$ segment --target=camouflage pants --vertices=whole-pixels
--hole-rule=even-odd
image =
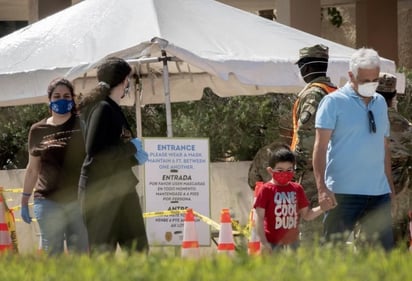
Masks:
[[[406,153],[402,150],[392,150],[392,175],[395,187],[396,194],[395,198],[397,207],[396,213],[393,214],[394,232],[395,243],[399,246],[404,247],[408,242],[410,236],[408,226],[408,212],[412,210],[412,183],[411,176],[412,172],[411,167],[412,162],[410,157],[405,157]],[[404,152],[402,156],[401,152]]]
[[[412,210],[412,190],[409,186],[409,188],[404,188],[401,192],[397,193],[395,198],[397,206],[396,214],[393,214],[393,219],[394,237],[396,245],[403,248],[409,247],[409,243],[410,235],[408,225],[409,220],[408,216],[408,212]]]

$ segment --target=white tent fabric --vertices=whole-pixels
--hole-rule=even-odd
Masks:
[[[299,90],[304,85],[295,64],[300,48],[321,43],[328,46],[330,58],[328,74],[337,85],[347,77],[348,61],[354,49],[300,31],[235,8],[210,0],[86,0],[0,39],[0,106],[6,106],[41,102],[45,101],[47,84],[55,77],[64,76],[70,79],[81,77],[99,63],[103,58],[114,54],[124,58],[143,58],[159,56],[160,52],[159,44],[151,42],[154,37],[167,40],[168,44],[163,47],[167,55],[177,57],[181,62],[169,62],[169,75],[171,102],[201,99],[203,87],[209,86],[220,96],[263,94],[267,92],[290,92]],[[144,74],[142,104],[157,103],[164,102],[161,74],[162,63],[155,63],[148,66],[142,65],[137,66]],[[76,80],[76,89],[81,92],[96,81],[88,79]],[[395,65],[393,61],[382,59],[382,71],[395,73]]]

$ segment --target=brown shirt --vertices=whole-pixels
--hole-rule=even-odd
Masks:
[[[41,166],[37,183],[35,187],[34,198],[46,198],[61,202],[67,202],[77,200],[77,189],[81,166],[85,155],[84,150],[84,143],[80,128],[79,118],[73,115],[69,120],[60,125],[51,125],[46,123],[46,118],[32,125],[29,134],[29,151],[30,155],[40,157],[40,164]]]

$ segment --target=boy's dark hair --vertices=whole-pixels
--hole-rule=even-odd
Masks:
[[[268,162],[268,165],[272,168],[274,168],[277,163],[282,162],[291,162],[294,166],[296,163],[296,157],[293,151],[291,151],[289,146],[287,145],[282,145],[273,151]]]

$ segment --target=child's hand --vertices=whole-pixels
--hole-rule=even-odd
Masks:
[[[324,199],[319,202],[319,207],[320,205],[321,210],[325,212],[332,209],[336,207],[337,205],[332,202],[334,201],[330,198],[326,198]]]
[[[327,189],[325,189],[321,191],[318,191],[318,199],[320,207],[322,211],[327,211],[336,207],[337,205],[336,199],[335,198],[334,193]]]

